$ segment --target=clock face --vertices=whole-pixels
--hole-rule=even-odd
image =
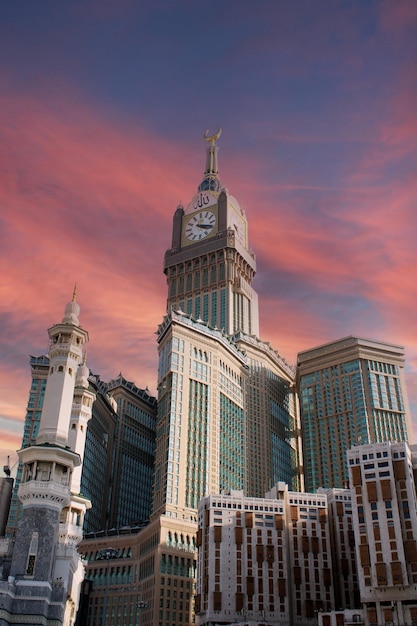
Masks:
[[[194,242],[206,238],[213,230],[216,224],[216,216],[211,210],[204,210],[194,214],[187,222],[184,232],[187,239]]]

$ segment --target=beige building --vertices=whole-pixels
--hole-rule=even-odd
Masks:
[[[300,493],[286,490],[286,486],[277,485],[268,495],[284,498],[285,506],[285,528],[288,538],[288,555],[289,571],[288,580],[290,612],[290,622],[292,626],[309,624],[316,617],[318,612],[335,608],[334,601],[334,582],[332,568],[332,547],[326,494]]]
[[[279,624],[283,626],[290,624],[290,591],[288,577],[288,536],[286,531],[284,499],[245,498],[242,491],[233,491],[227,495],[223,494],[207,496],[201,501],[199,509],[199,527],[197,541],[199,549],[198,558],[198,574],[196,604],[197,621],[198,625],[231,624]]]
[[[417,447],[410,447],[404,442],[384,442],[351,448],[347,454],[351,489],[321,489],[316,494],[292,492],[283,484],[278,484],[262,499],[244,497],[243,492],[207,496],[201,501],[199,509],[198,554],[196,611],[198,625],[234,624],[240,626],[282,626],[293,625],[345,626],[355,624],[367,626],[417,626],[417,499],[416,495]]]
[[[106,624],[130,625],[134,626],[161,622],[172,624],[191,624],[193,620],[194,606],[195,553],[196,549],[194,536],[195,524],[176,521],[164,516],[160,516],[145,528],[129,527],[89,535],[78,547],[86,563],[86,579],[88,586],[84,607],[81,603],[78,624],[82,625],[99,626]]]
[[[221,331],[211,328],[201,321],[194,321],[187,316],[172,311],[159,328],[159,392],[153,512],[153,517],[164,514],[180,520],[189,519],[196,524],[199,499],[209,493],[234,488],[244,489],[247,481],[247,461],[245,452],[244,391],[248,375],[245,355]]]
[[[286,626],[307,626],[318,622],[319,613],[333,611],[336,607],[335,583],[340,585],[338,574],[333,574],[333,560],[347,558],[346,537],[352,542],[352,514],[342,518],[341,512],[349,511],[350,495],[349,489],[314,494],[289,491],[285,483],[279,483],[263,499],[245,497],[242,492],[234,491],[227,495],[223,494],[208,496],[201,501],[199,509],[198,554],[198,574],[196,603],[197,623],[201,626],[213,626],[217,624]],[[355,582],[351,580],[347,589],[341,584],[344,603],[353,608]],[[334,535],[336,521],[331,520],[334,511],[339,521],[337,539]],[[347,569],[351,574],[352,564]],[[342,571],[341,580],[346,572]]]
[[[416,492],[417,450],[409,448],[407,444],[386,442],[352,448],[348,453],[349,472],[353,496],[354,524],[360,593],[364,611],[365,624],[371,626],[383,624],[416,626],[417,622],[417,503]]]

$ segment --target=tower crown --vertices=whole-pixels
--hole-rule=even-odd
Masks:
[[[248,225],[245,213],[236,200],[222,185],[218,176],[217,143],[221,133],[220,127],[214,135],[206,131],[203,136],[207,145],[206,152],[207,156],[204,177],[191,201],[185,207],[179,206],[174,213],[171,248],[166,252],[164,267],[168,283],[167,314],[174,310],[181,310],[196,320],[202,319],[213,327],[223,329],[228,336],[238,331],[258,335],[258,323],[257,295],[251,285],[256,269],[255,257],[249,248],[248,235]]]
[[[204,134],[204,138],[207,143],[206,156],[206,166],[203,180],[198,187],[198,191],[215,191],[219,192],[221,189],[221,183],[218,177],[218,156],[217,158],[218,149],[216,142],[220,137],[223,130],[219,127],[217,131],[214,135],[210,135],[208,129]]]

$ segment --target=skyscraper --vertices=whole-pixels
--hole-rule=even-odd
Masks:
[[[205,173],[196,193],[186,208],[179,206],[174,214],[172,244],[165,256],[164,269],[168,284],[167,314],[158,331],[159,357],[158,387],[159,395],[154,514],[190,515],[184,509],[196,509],[202,495],[233,489],[243,489],[249,495],[261,497],[277,480],[284,480],[294,488],[300,488],[302,482],[299,439],[299,427],[294,388],[295,372],[271,346],[258,338],[259,326],[258,297],[251,284],[256,270],[255,257],[250,247],[247,217],[236,200],[221,184],[218,174],[218,146],[219,130],[214,136],[204,135],[207,144]]]
[[[348,480],[346,451],[354,445],[391,441],[408,441],[410,431],[409,422],[410,418],[404,380],[404,349],[398,346],[354,337],[347,337],[342,339],[299,353],[297,376],[302,426],[305,483],[307,491],[314,491],[320,487],[345,487]]]
[[[218,173],[218,146],[219,130],[214,136],[205,135],[207,146],[204,176],[194,196],[186,207],[178,206],[174,215],[171,245],[165,254],[164,267],[168,288],[166,313],[157,331],[159,360],[158,373],[158,406],[153,507],[150,524],[132,539],[132,553],[137,553],[139,577],[132,579],[141,602],[147,605],[140,613],[141,626],[188,626],[193,623],[193,592],[195,588],[197,512],[199,500],[211,493],[240,490],[246,495],[261,497],[277,480],[286,481],[294,491],[303,487],[299,419],[295,394],[295,370],[266,342],[259,339],[258,297],[252,285],[256,267],[255,257],[249,245],[248,219],[236,199],[222,186]],[[110,545],[110,538],[99,538],[100,550],[96,539],[82,543],[82,551],[89,560],[88,571],[98,579],[98,573],[107,569],[98,558],[102,549]],[[118,610],[101,585],[95,587],[94,606],[90,604],[90,626],[99,624],[100,616]],[[108,567],[115,572],[120,565],[118,557],[114,557]],[[118,547],[123,541],[115,538]]]
[[[122,527],[126,525],[141,524],[148,521],[151,514],[153,478],[155,454],[156,419],[156,398],[150,395],[148,390],[140,389],[132,382],[128,381],[121,375],[107,383],[107,393],[115,404],[117,417],[115,423],[114,442],[112,448],[112,461],[108,500],[109,506],[106,528]],[[140,483],[140,497],[138,497],[138,483]]]

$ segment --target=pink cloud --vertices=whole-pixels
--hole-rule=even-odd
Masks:
[[[1,207],[2,281],[0,285],[0,314],[14,319],[6,345],[15,362],[12,370],[5,364],[1,370],[7,431],[0,441],[0,452],[18,448],[29,388],[30,372],[26,354],[43,354],[47,348],[47,328],[62,318],[64,306],[77,282],[81,324],[91,332],[87,363],[106,380],[121,373],[140,386],[155,389],[157,351],[154,333],[165,312],[166,284],[162,271],[163,254],[170,245],[172,216],[179,201],[187,202],[194,192],[204,168],[204,145],[173,144],[129,119],[116,125],[73,94],[69,104],[64,98],[43,100],[18,94],[7,84],[0,99],[0,121],[4,138],[0,146],[0,199]],[[265,174],[269,162],[255,155],[225,157],[220,151],[221,179],[246,209],[250,228],[250,243],[262,262],[254,285],[262,284],[262,276],[288,277],[288,287],[299,284],[296,305],[291,296],[265,285],[261,297],[261,336],[293,363],[297,352],[350,333],[382,333],[378,338],[405,344],[410,354],[409,369],[416,372],[417,338],[414,329],[414,303],[417,295],[414,278],[416,224],[414,210],[417,186],[411,173],[398,179],[387,174],[402,158],[412,155],[417,130],[406,94],[394,96],[391,111],[402,111],[401,120],[381,119],[374,141],[363,142],[361,156],[345,174],[343,185],[312,184],[290,170],[284,184]],[[352,293],[378,310],[378,321],[356,310],[349,313],[350,328],[342,328],[335,314],[331,320],[319,301],[335,302]],[[27,366],[27,377],[15,372],[17,360],[21,371]],[[417,391],[411,379],[410,397],[417,398]],[[315,207],[305,206],[313,198]]]
[[[78,297],[82,308],[80,321],[90,332],[89,362],[96,372],[108,378],[118,375],[120,368],[126,377],[150,387],[154,386],[156,359],[155,330],[165,310],[165,291],[162,270],[163,253],[170,243],[169,235],[172,216],[183,189],[177,180],[192,178],[186,162],[178,161],[176,147],[145,132],[111,127],[86,106],[53,102],[44,103],[34,98],[13,96],[0,98],[0,115],[3,139],[0,149],[0,203],[4,208],[1,218],[2,272],[0,314],[12,316],[14,340],[25,346],[26,353],[42,354],[47,350],[47,328],[62,318],[65,303],[70,299],[74,283],[78,284]],[[19,435],[2,435],[0,449],[8,450],[19,442],[30,382],[30,369],[27,364],[28,377],[17,379],[14,372],[3,368],[2,375],[4,412],[19,423]],[[178,176],[169,174],[173,162]]]

